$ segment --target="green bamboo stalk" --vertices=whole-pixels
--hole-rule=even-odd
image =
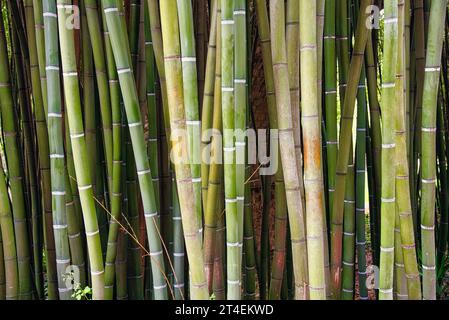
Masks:
[[[167,142],[170,143],[170,117],[168,105],[168,96],[165,72],[162,37],[161,28],[159,6],[157,0],[147,0],[149,13],[152,38],[156,64],[158,70],[162,96],[163,117],[167,139]]]
[[[160,183],[159,172],[158,149],[158,118],[156,96],[156,77],[157,73],[154,58],[154,52],[148,11],[146,8],[148,2],[144,2],[144,13],[145,23],[144,27],[145,39],[145,56],[146,78],[146,97],[148,113],[149,133],[147,146],[150,163],[150,167],[152,171],[153,182],[154,186],[156,199],[158,203],[158,207],[160,211]]]
[[[199,232],[201,238],[203,233],[202,210],[201,185],[201,123],[199,119],[198,87],[197,68],[197,59],[195,49],[195,38],[193,22],[193,10],[191,1],[177,0],[178,17],[181,52],[183,92],[187,130],[189,157],[193,186],[195,211],[197,215]]]
[[[317,67],[317,36],[316,19],[317,7],[315,2],[300,0],[300,17],[301,85],[303,140],[305,153],[304,158],[304,165],[306,204],[307,253],[308,259],[309,281],[310,298],[314,300],[326,300],[324,253],[324,222],[325,216],[324,207],[324,193],[321,148],[320,112],[318,108]]]
[[[300,106],[300,90],[299,59],[299,2],[295,0],[296,1],[287,1],[286,14],[286,34],[287,60],[289,73],[290,95],[295,145],[296,159],[298,171],[298,175],[300,178],[300,187],[301,195],[304,204],[304,187],[302,179],[303,174],[301,133]]]
[[[379,299],[384,300],[389,300],[393,299],[393,279],[394,257],[394,233],[396,204],[394,179],[396,172],[395,166],[391,165],[395,160],[396,156],[395,131],[395,79],[396,71],[398,32],[398,0],[389,0],[385,2],[385,15],[383,64],[382,85],[382,102],[381,106],[382,116],[382,160],[381,225]]]
[[[336,171],[335,190],[331,215],[331,268],[332,290],[334,299],[338,299],[341,285],[341,268],[343,217],[345,187],[348,162],[350,158],[352,141],[352,132],[354,109],[360,75],[363,63],[363,58],[366,44],[370,31],[365,24],[367,20],[368,16],[366,9],[372,2],[372,0],[364,0],[360,5],[360,11],[356,29],[355,40],[351,62],[348,73],[350,75],[348,83],[345,85],[344,96],[344,102],[341,113],[341,120],[339,144]]]
[[[422,149],[421,211],[421,235],[422,257],[423,279],[423,299],[430,300],[436,299],[435,244],[435,192],[436,170],[436,157],[435,153],[436,147],[436,123],[438,90],[440,73],[442,50],[445,27],[445,21],[447,10],[447,0],[440,1],[432,1],[430,11],[425,70],[422,111],[422,127],[421,131]]]
[[[16,300],[19,296],[19,281],[18,264],[16,244],[16,239],[14,231],[13,215],[11,209],[10,201],[8,195],[8,193],[2,161],[0,161],[0,222],[1,234],[3,243],[2,247],[3,251],[5,274],[6,279],[5,283],[6,287],[5,292],[5,298],[8,300]]]
[[[327,159],[327,167],[329,208],[333,208],[333,196],[335,189],[335,180],[337,156],[338,151],[337,120],[337,77],[336,46],[335,32],[336,32],[336,0],[328,0],[326,3],[325,13],[326,17],[325,21],[324,38],[324,74],[325,78],[324,89],[325,99],[324,97],[325,109],[326,137]]]
[[[408,152],[408,136],[406,112],[406,106],[407,102],[405,93],[407,92],[406,87],[405,45],[404,41],[405,35],[405,2],[400,0],[398,4],[398,32],[399,36],[398,47],[398,55],[396,67],[396,112],[395,116],[396,140],[396,190],[397,208],[396,227],[400,228],[400,233],[396,233],[395,236],[400,238],[396,242],[402,245],[399,247],[395,246],[399,251],[398,255],[403,261],[396,261],[395,264],[406,275],[402,278],[406,281],[406,288],[408,292],[408,298],[414,300],[421,300],[421,287],[416,255],[416,252],[410,195]],[[400,286],[396,290],[404,290]],[[401,264],[405,265],[402,268]]]
[[[2,236],[0,230],[0,300],[3,301],[6,299],[6,284],[5,265],[4,261],[3,242]]]
[[[107,245],[105,267],[105,299],[113,299],[113,290],[116,273],[122,275],[126,268],[123,262],[126,257],[125,252],[121,252],[120,262],[117,256],[120,250],[124,250],[126,241],[123,235],[120,249],[118,248],[118,239],[120,235],[119,225],[122,221],[121,217],[122,183],[122,151],[126,152],[127,148],[122,148],[122,118],[119,98],[120,96],[115,62],[112,53],[110,38],[108,36],[105,40],[106,61],[104,60],[103,47],[99,46],[97,49],[98,60],[100,60],[101,70],[107,68],[107,74],[102,81],[106,81],[109,77],[109,88],[106,86],[104,90],[104,94],[111,95],[105,100],[111,104],[111,110],[110,115],[112,123],[112,171],[109,179],[111,216],[109,222],[109,230],[107,238]],[[92,13],[92,28],[95,36],[99,36],[97,28],[98,20],[97,12],[98,8],[94,7],[95,9]],[[120,279],[117,277],[117,298],[124,299],[126,295],[124,286],[118,287]],[[136,202],[135,196],[130,200],[131,196],[128,195],[126,205]],[[115,269],[117,264],[120,269]],[[127,131],[124,136],[128,137]],[[104,28],[108,28],[105,24]],[[131,188],[127,183],[127,187]],[[108,65],[104,66],[105,62]],[[128,174],[128,169],[125,173]]]
[[[437,118],[438,123],[437,146],[438,164],[439,162],[438,171],[438,178],[440,182],[440,191],[439,196],[441,209],[440,210],[440,225],[437,238],[438,239],[437,252],[437,266],[441,267],[444,262],[447,249],[448,233],[448,212],[449,208],[448,187],[447,176],[448,178],[447,167],[447,160],[446,156],[447,150],[446,144],[447,138],[445,134],[446,127],[444,117],[444,110],[443,103],[439,103]]]
[[[215,76],[216,64],[217,58],[221,64],[221,60],[217,56],[217,47],[220,42],[218,36],[222,33],[218,29],[221,24],[221,16],[220,1],[213,0],[210,7],[211,9],[210,28],[208,48],[205,75],[203,95],[202,99],[201,122],[202,125],[201,130],[201,146],[202,150],[201,155],[204,156],[203,153],[205,149],[210,144],[212,139],[206,134],[209,129],[212,128],[214,103],[216,91],[215,88]],[[206,161],[201,161],[202,192],[203,208],[207,207],[208,182],[209,166]]]
[[[163,194],[172,194],[170,187],[172,183],[170,170],[173,170],[173,166],[168,159],[171,149],[171,133],[170,118],[168,102],[168,95],[165,74],[164,56],[163,49],[161,27],[158,0],[147,0],[150,19],[151,34],[156,65],[159,75],[159,79],[162,102],[162,111],[159,116],[162,126],[159,134],[161,142],[161,159],[163,186]],[[161,222],[163,230],[163,236],[166,235],[166,239],[171,239],[173,234],[174,227],[173,222],[172,215],[170,215],[170,201],[164,201],[163,208],[161,214]],[[178,234],[175,239],[180,239],[184,235]],[[184,258],[180,256],[176,262],[181,262]],[[174,204],[179,205],[179,199],[175,199]],[[173,253],[172,243],[169,243],[171,253]],[[182,228],[178,228],[175,230],[182,230]],[[177,197],[177,192],[173,195]],[[172,198],[168,196],[167,200]]]
[[[323,81],[323,60],[324,38],[323,40],[324,33],[326,2],[326,0],[316,0],[316,32],[317,54],[317,93],[318,91],[317,97],[318,109],[320,113],[320,123],[324,124],[322,117],[322,103]]]
[[[225,273],[224,269],[225,261],[225,244],[226,238],[225,223],[224,219],[225,215],[222,213],[224,208],[223,200],[224,196],[223,184],[221,181],[220,186],[217,208],[217,222],[216,248],[215,255],[213,288],[214,295],[216,300],[224,300],[226,295],[225,288]]]
[[[291,116],[291,112],[290,97],[285,95],[284,90],[289,89],[287,73],[285,43],[284,16],[283,3],[277,2],[270,4],[270,16],[273,23],[271,30],[273,63],[277,108],[277,113],[279,129],[281,158],[285,182],[286,197],[289,215],[292,241],[294,246],[293,258],[297,267],[295,274],[301,284],[306,268],[305,264],[307,260],[306,255],[304,220],[303,210],[304,206],[300,190],[300,183],[298,173],[298,169],[296,160],[290,158],[294,149],[294,145],[293,136],[290,131],[292,123]],[[307,296],[306,288],[296,286],[296,298],[303,299]],[[280,18],[279,23],[274,22],[277,17]]]
[[[117,300],[128,300],[129,296],[128,293],[127,270],[127,244],[129,240],[127,235],[124,231],[120,231],[118,236],[117,243],[117,247],[116,268],[115,266],[116,272],[116,284],[117,290],[116,294]]]
[[[109,194],[112,194],[113,168],[113,140],[112,115],[111,110],[115,110],[112,105],[113,93],[110,93],[111,87],[110,89],[111,83],[108,87],[108,77],[109,61],[106,56],[107,47],[109,44],[105,41],[103,43],[100,27],[100,23],[97,2],[93,0],[85,0],[83,2],[86,15],[89,34],[93,55],[96,74],[96,80],[100,105],[102,125],[103,142],[106,164],[106,170]],[[112,202],[112,196],[110,198]]]
[[[130,300],[142,300],[144,297],[144,284],[143,282],[144,272],[142,264],[142,251],[136,239],[140,240],[143,235],[139,223],[139,211],[136,192],[138,191],[136,182],[135,173],[136,169],[130,140],[125,117],[122,118],[122,134],[121,145],[123,146],[121,155],[122,161],[122,207],[122,217],[126,218],[127,224],[131,230],[134,237],[133,241],[129,241],[127,248],[128,256],[127,254],[128,263],[127,268],[128,292]],[[151,256],[147,258],[150,260],[149,264],[151,265]],[[152,287],[150,291],[154,291]]]
[[[374,189],[376,196],[381,194],[381,146],[382,142],[381,133],[380,108],[378,97],[378,93],[377,78],[375,58],[373,46],[373,38],[370,36],[367,41],[365,53],[365,65],[368,89],[368,93],[369,111],[371,131],[372,141],[373,165],[375,189]],[[376,207],[380,207],[380,196],[378,196],[374,200],[377,202]]]
[[[244,235],[245,257],[245,269],[246,273],[245,286],[245,298],[248,300],[254,300],[256,297],[256,280],[257,276],[256,263],[256,253],[253,223],[252,205],[251,200],[252,200],[251,193],[250,183],[248,181],[245,185],[245,198]],[[246,169],[246,178],[249,179],[251,174],[251,166],[247,164]]]
[[[246,1],[242,0],[235,0],[233,9],[234,27],[234,98],[235,158],[235,181],[237,205],[238,241],[240,244],[240,264],[243,268],[243,260],[242,256],[243,252],[244,228],[244,224],[245,210],[244,206],[245,200],[246,140],[248,96],[248,71],[247,14]]]
[[[42,1],[33,1],[32,6],[34,17],[35,38],[37,51],[38,64],[40,79],[40,88],[41,86],[43,104],[45,113],[48,113],[47,80],[45,66],[45,47],[44,24],[43,5]]]
[[[67,167],[64,168],[65,174],[65,179],[66,193],[65,197],[66,215],[68,228],[67,229],[69,241],[72,266],[78,268],[80,277],[76,283],[83,289],[86,285],[86,272],[85,255],[83,245],[83,241],[80,230],[80,220],[78,216],[77,216],[75,204],[72,194],[72,191],[70,185],[70,179],[67,172]]]
[[[295,146],[296,158],[300,189],[300,191],[304,212],[304,192],[303,171],[302,139],[301,134],[300,103],[301,94],[300,89],[300,75],[298,71],[300,67],[299,36],[299,2],[295,0],[286,2],[286,36],[287,58],[289,76],[290,96]],[[283,180],[283,177],[279,176],[279,180]]]
[[[268,116],[271,129],[278,129],[278,124],[273,70],[272,63],[270,32],[267,9],[265,1],[259,1],[256,1],[256,12],[261,45],[267,96]],[[280,223],[284,218],[287,209],[282,165],[279,161],[280,154],[278,152],[274,160],[279,166],[274,178],[275,182],[275,202],[277,207],[276,214],[280,219],[275,220]],[[265,177],[263,185],[264,193],[264,215],[262,233],[263,240],[262,245],[262,257],[266,258],[266,253],[264,249],[269,246],[268,239],[268,218],[271,196],[271,177]],[[275,274],[281,274],[282,271],[272,272],[272,277],[269,289],[273,292],[269,295],[277,296],[276,290],[279,289],[280,282],[273,281],[273,278],[281,278]],[[307,278],[307,271],[303,270],[301,279],[296,278],[298,286],[298,288],[306,288]],[[266,263],[261,262],[259,275],[260,279],[264,279],[266,273],[269,269],[269,259],[265,259],[268,261],[268,268],[266,268]],[[275,241],[277,248],[282,248],[282,242],[285,236],[281,233],[275,233]],[[265,281],[259,281],[261,299],[265,299]],[[299,299],[306,299],[305,291],[299,295]],[[277,253],[282,251],[280,250],[274,252],[275,256],[274,261],[278,261]],[[278,268],[275,262],[272,268]],[[292,115],[294,116],[293,110]]]
[[[9,74],[9,68],[7,46],[5,35],[3,20],[0,24],[0,97],[1,122],[3,134],[4,150],[7,157],[7,166],[11,195],[11,203],[14,221],[14,226],[16,238],[19,281],[19,299],[30,299],[32,290],[31,283],[31,275],[29,265],[30,261],[30,257],[25,207],[25,202],[22,178],[22,161],[20,158],[19,146],[16,138],[17,134],[15,121],[14,118],[13,101],[11,93],[11,86]]]
[[[356,191],[355,197],[356,215],[355,219],[356,227],[356,246],[359,292],[360,300],[368,300],[368,294],[366,286],[366,240],[365,219],[366,215],[365,206],[365,193],[366,189],[365,185],[366,177],[366,151],[367,129],[367,109],[365,77],[365,72],[362,67],[357,100],[357,124],[356,147],[356,179],[355,177]]]
[[[239,300],[241,297],[241,246],[243,245],[240,241],[240,219],[237,202],[236,175],[236,149],[234,141],[234,132],[236,123],[235,100],[235,90],[234,86],[235,78],[234,72],[235,64],[235,22],[233,18],[233,13],[235,1],[225,1],[221,0],[221,41],[222,45],[221,50],[222,81],[221,85],[222,95],[223,142],[224,164],[225,206],[226,214],[227,268],[227,298],[231,300]]]
[[[34,105],[34,117],[36,125],[39,163],[39,170],[41,177],[42,198],[46,229],[44,234],[45,236],[45,243],[47,258],[47,273],[50,280],[48,289],[49,299],[53,300],[58,298],[56,279],[57,278],[53,228],[52,215],[50,164],[48,134],[46,123],[46,99],[43,98],[42,84],[46,89],[46,81],[41,82],[41,70],[46,70],[43,67],[45,64],[42,59],[41,68],[39,68],[39,56],[43,59],[45,57],[42,39],[38,39],[36,35],[33,4],[31,0],[24,0],[26,28],[30,61],[31,77],[31,86]],[[36,41],[40,41],[39,50]]]
[[[163,276],[165,271],[161,241],[158,232],[158,216],[153,183],[149,166],[149,162],[146,156],[146,151],[136,86],[131,69],[131,64],[128,46],[127,35],[123,29],[117,5],[114,0],[103,0],[102,3],[105,14],[113,51],[117,66],[122,95],[124,100],[125,106],[136,165],[145,215],[147,233],[152,261],[152,267],[155,295],[155,299],[165,299],[167,296],[167,285]]]
[[[399,216],[398,211],[396,211],[395,224],[395,231],[394,240],[395,244],[394,253],[394,274],[393,295],[394,300],[408,300],[407,283],[406,275],[405,274],[404,261],[401,243],[400,228]]]
[[[48,125],[51,169],[51,185],[53,220],[53,226],[55,237],[56,259],[57,265],[59,298],[62,300],[70,300],[72,292],[71,288],[66,288],[64,276],[67,268],[71,263],[69,246],[68,229],[65,194],[66,194],[65,160],[63,140],[62,101],[61,103],[59,68],[59,49],[56,1],[46,0],[43,4],[43,9],[45,41],[45,62],[46,77],[48,82],[47,91],[47,98],[48,108],[47,121]]]
[[[354,294],[354,271],[355,259],[354,255],[355,251],[355,212],[354,181],[355,173],[352,155],[351,155],[349,160],[345,195],[344,206],[343,244],[342,264],[342,285],[341,300],[353,300]]]
[[[216,19],[216,47],[215,54],[216,60],[215,73],[214,106],[212,127],[215,135],[211,137],[210,150],[211,156],[209,168],[209,172],[207,175],[208,181],[208,185],[205,212],[204,221],[204,254],[206,275],[208,283],[209,294],[213,292],[214,266],[216,242],[217,231],[217,211],[219,191],[222,179],[222,167],[219,155],[221,155],[222,112],[221,107],[221,18],[221,11],[218,11]],[[203,103],[206,103],[206,95]],[[203,107],[203,116],[204,114],[204,105]]]
[[[140,8],[139,0],[132,0],[126,3],[128,16],[127,17],[127,27],[129,42],[130,52],[133,70],[136,77],[138,73],[137,67],[139,54],[139,26]]]
[[[182,218],[180,209],[178,193],[175,182],[173,181],[172,193],[173,205],[173,240],[173,250],[174,272],[175,277],[173,286],[175,295],[174,299],[179,300],[185,299],[185,281],[184,277],[185,261],[184,242],[182,228]]]
[[[339,70],[338,69],[339,83],[339,91],[340,101],[344,101],[345,94],[348,78],[348,70],[350,62],[349,41],[349,24],[348,22],[350,18],[348,17],[349,9],[349,5],[348,0],[342,0],[337,2],[336,9],[337,14],[336,35],[336,40],[338,62]]]
[[[84,165],[87,160],[87,152],[85,140],[85,135],[81,117],[80,98],[78,82],[78,75],[75,60],[75,45],[73,35],[74,31],[66,26],[67,20],[73,8],[69,0],[57,0],[58,16],[58,25],[62,63],[64,90],[65,99],[67,106],[67,113],[69,125],[77,183],[78,187],[87,237],[93,295],[93,299],[103,299],[104,285],[104,271],[103,260],[94,201],[89,168]]]

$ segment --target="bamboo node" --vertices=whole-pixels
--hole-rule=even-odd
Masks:
[[[70,261],[72,260],[68,259],[56,259],[56,263],[59,264],[70,264]]]
[[[429,231],[434,231],[435,229],[435,225],[431,226],[426,226],[422,224],[421,225],[421,229]]]
[[[156,252],[150,252],[150,256],[152,257],[159,256],[163,254],[163,250]]]
[[[108,8],[104,8],[104,12],[107,13],[117,12],[119,11],[117,7],[110,7]]]
[[[436,67],[425,67],[425,72],[440,72],[440,67],[438,66],[434,66]]]
[[[57,14],[53,12],[43,12],[43,17],[46,17],[57,18]]]
[[[427,266],[423,264],[422,267],[424,270],[432,271],[436,270],[436,267],[434,266]]]
[[[168,284],[163,284],[165,285],[161,285],[159,286],[153,285],[153,289],[156,290],[161,290],[166,289],[167,285]]]
[[[434,184],[436,183],[436,179],[423,179],[421,180],[423,184]]]
[[[99,234],[99,230],[97,229],[96,231],[92,232],[86,232],[86,236],[91,237],[95,236],[95,235]]]

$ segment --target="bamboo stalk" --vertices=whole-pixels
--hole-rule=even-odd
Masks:
[[[214,103],[213,118],[213,123],[212,125],[215,135],[211,137],[211,144],[210,148],[211,156],[208,176],[208,185],[204,220],[205,224],[204,239],[204,255],[206,275],[208,283],[209,292],[213,293],[214,265],[216,248],[217,226],[219,221],[217,221],[217,212],[219,192],[220,186],[222,182],[222,169],[220,156],[222,147],[221,135],[222,127],[221,92],[221,11],[218,10],[216,20],[216,32],[217,34],[215,56],[216,57],[215,76]],[[208,99],[205,95],[204,104]],[[203,105],[203,115],[205,110]]]
[[[171,93],[168,97],[168,103],[170,115],[170,123],[171,131],[177,134],[180,141],[171,140],[172,144],[172,153],[176,176],[183,226],[185,241],[187,249],[187,253],[190,264],[191,299],[208,299],[207,284],[204,269],[204,264],[201,240],[199,230],[197,213],[195,209],[195,202],[191,195],[193,194],[192,178],[190,166],[186,160],[189,159],[186,132],[185,114],[183,98],[180,53],[178,15],[174,0],[160,2],[161,21],[164,55],[164,62],[167,79],[167,92]]]
[[[406,107],[405,84],[406,80],[405,65],[405,49],[404,45],[405,21],[405,4],[403,0],[400,0],[398,4],[399,23],[398,30],[399,37],[398,46],[398,55],[396,67],[396,107],[395,123],[396,133],[396,187],[397,213],[396,222],[400,228],[400,233],[394,235],[400,237],[399,242],[402,245],[398,248],[404,265],[403,270],[407,284],[408,298],[414,300],[421,300],[420,278],[418,270],[414,234],[411,203],[410,198],[409,172],[408,155],[407,151],[408,149],[407,139],[408,133],[406,125]],[[402,264],[398,260],[396,264]]]
[[[271,46],[274,86],[276,94],[277,118],[277,123],[279,130],[280,148],[282,164],[291,232],[291,237],[293,244],[293,257],[295,268],[294,272],[296,281],[295,296],[298,300],[307,298],[307,290],[304,286],[307,271],[307,262],[305,236],[304,215],[303,210],[304,206],[300,191],[300,184],[296,159],[294,136],[292,130],[292,116],[287,61],[287,55],[285,37],[285,13],[283,1],[272,1],[270,5],[271,37]]]
[[[195,211],[197,215],[199,232],[201,238],[203,234],[201,186],[201,146],[200,142],[201,138],[201,124],[199,118],[198,87],[197,66],[197,59],[195,49],[195,39],[193,23],[193,12],[191,1],[177,0],[181,53],[183,87],[183,91],[188,140],[189,156],[194,194]]]
[[[241,297],[241,246],[244,244],[240,242],[240,220],[237,202],[236,177],[236,147],[234,141],[234,137],[236,121],[235,102],[235,89],[234,85],[235,79],[234,70],[236,61],[234,53],[235,47],[235,22],[233,18],[233,13],[235,1],[225,1],[221,0],[221,41],[222,45],[221,50],[222,82],[221,86],[222,94],[223,147],[224,159],[224,178],[226,225],[227,257],[227,298],[231,300],[239,300]]]
[[[208,48],[205,75],[202,103],[201,118],[202,123],[201,133],[202,151],[201,155],[204,156],[203,152],[211,142],[209,135],[205,134],[212,127],[213,119],[213,113],[216,90],[215,89],[215,78],[216,62],[218,59],[221,67],[221,61],[217,56],[217,47],[220,42],[218,36],[222,33],[218,29],[221,24],[221,16],[220,1],[216,0],[213,0],[210,7],[211,11],[210,27]],[[206,161],[201,161],[202,192],[203,208],[207,208],[208,181],[209,167]]]
[[[2,161],[0,161],[0,222],[1,234],[3,243],[2,244],[4,262],[5,282],[5,298],[8,300],[16,300],[19,296],[19,279],[17,254],[16,243],[16,238],[14,232],[13,214],[12,214],[10,202],[8,194],[5,176]]]
[[[53,220],[53,226],[55,237],[56,259],[57,263],[59,298],[62,300],[70,300],[72,292],[71,288],[66,288],[64,276],[67,268],[71,263],[69,247],[68,229],[65,194],[66,192],[65,161],[63,139],[62,103],[61,100],[59,71],[60,73],[58,30],[57,19],[54,18],[57,14],[56,2],[49,0],[43,3],[45,34],[46,77],[48,82],[47,91],[47,108],[48,112],[47,119],[48,126],[51,168],[51,185]]]
[[[247,12],[246,1],[242,0],[235,0],[234,3],[233,13],[235,33],[234,46],[234,102],[235,154],[235,181],[237,204],[237,214],[238,242],[240,245],[240,260],[239,264],[243,269],[245,259],[242,257],[244,240],[245,199],[246,153],[247,121],[248,95],[248,72],[249,68],[248,64],[247,23]],[[246,292],[246,287],[243,291]]]
[[[423,277],[423,299],[430,300],[436,299],[435,245],[435,192],[436,170],[435,166],[436,158],[435,152],[436,148],[436,114],[440,71],[443,40],[444,28],[447,9],[447,0],[433,1],[430,9],[429,26],[425,70],[422,111],[422,126],[421,130],[422,150],[422,169],[421,192],[421,237]]]
[[[382,160],[381,223],[380,268],[379,299],[384,300],[389,300],[393,299],[393,279],[394,257],[394,233],[396,204],[394,179],[396,172],[395,166],[391,165],[395,161],[396,155],[396,150],[394,125],[395,115],[394,109],[395,101],[395,79],[396,71],[398,32],[398,11],[397,0],[390,0],[385,2],[385,16],[384,61],[382,79],[382,102],[381,106],[382,116]]]
[[[69,126],[77,182],[83,214],[87,239],[90,264],[90,271],[92,280],[93,298],[99,300],[103,299],[104,285],[104,268],[99,235],[89,168],[84,166],[87,160],[87,154],[84,129],[81,117],[80,98],[78,82],[78,75],[75,60],[75,46],[72,29],[66,27],[66,22],[72,9],[69,0],[57,0],[58,18],[58,26],[60,42],[65,100],[67,105],[67,115]]]

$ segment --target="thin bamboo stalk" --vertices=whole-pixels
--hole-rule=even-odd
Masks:
[[[365,193],[366,189],[365,184],[367,171],[366,168],[366,151],[367,129],[367,112],[365,76],[365,72],[363,68],[360,80],[357,101],[357,124],[356,147],[356,192],[355,196],[356,215],[355,221],[356,225],[356,243],[357,263],[359,290],[359,295],[361,300],[368,300],[368,294],[366,286],[366,239],[365,220],[366,216],[365,203]]]
[[[355,171],[352,154],[348,166],[347,178],[345,195],[344,206],[343,244],[342,265],[342,279],[341,300],[353,300],[354,294],[354,273],[355,259],[354,255],[355,251],[355,197],[354,183]]]
[[[285,13],[283,1],[270,2],[271,40],[271,48],[273,60],[274,85],[276,94],[277,115],[279,130],[279,137],[281,157],[284,179],[293,251],[293,255],[295,279],[295,298],[304,300],[307,296],[307,289],[303,286],[306,278],[307,270],[307,249],[305,241],[305,228],[304,223],[305,219],[300,188],[300,181],[294,146],[295,144],[292,129],[292,116],[290,96],[289,93],[290,89],[288,76],[287,55],[285,40]],[[320,264],[312,266],[320,273]],[[318,245],[318,257],[320,254],[320,246]],[[304,3],[300,2],[300,8]],[[313,9],[311,14],[314,14]]]
[[[197,66],[197,59],[195,49],[195,39],[193,21],[193,10],[191,1],[177,0],[180,39],[182,68],[183,92],[188,139],[189,157],[194,193],[194,197],[195,211],[197,215],[200,238],[203,234],[201,184],[201,123],[199,119],[198,87]]]
[[[122,25],[119,10],[114,0],[103,0],[102,3],[110,36],[114,56],[116,61],[121,90],[124,101],[136,165],[140,188],[145,214],[147,233],[152,261],[152,268],[155,293],[155,299],[165,299],[167,296],[167,285],[164,275],[165,270],[163,258],[163,252],[159,235],[159,227],[157,210],[154,189],[149,162],[146,156],[146,151],[136,86],[132,73],[127,37]]]
[[[60,89],[59,47],[57,19],[55,17],[57,13],[56,2],[49,0],[43,2],[43,9],[45,41],[45,63],[46,77],[48,82],[47,91],[47,111],[48,109],[47,120],[48,125],[51,169],[51,185],[53,220],[53,226],[55,237],[56,259],[57,265],[59,298],[62,300],[70,300],[72,292],[71,288],[66,288],[64,276],[67,268],[71,263],[69,245],[67,216],[66,213],[66,203],[65,196],[66,192],[65,161],[63,139],[62,105]]]
[[[202,103],[201,118],[202,124],[201,133],[202,151],[201,155],[204,156],[203,152],[211,142],[211,137],[207,133],[208,129],[212,128],[214,103],[216,91],[215,88],[215,76],[216,64],[217,58],[221,64],[221,60],[217,56],[217,47],[220,42],[218,36],[222,33],[218,29],[221,24],[221,16],[220,1],[213,0],[210,7],[211,9],[210,30],[205,75]],[[203,208],[207,208],[208,181],[209,167],[207,161],[201,161],[202,192]]]
[[[12,214],[10,202],[8,194],[5,176],[2,161],[0,161],[0,224],[2,240],[3,241],[2,245],[5,273],[5,298],[8,300],[16,300],[19,296],[19,279],[17,254],[16,243],[16,238],[14,232],[13,214]]]
[[[381,106],[382,116],[382,162],[381,221],[380,265],[379,299],[384,300],[389,300],[393,299],[393,279],[394,257],[394,234],[396,203],[394,178],[396,173],[396,167],[390,164],[394,163],[396,157],[395,130],[394,126],[395,114],[395,79],[396,71],[398,31],[398,0],[390,0],[385,1],[384,54],[383,59],[384,59],[382,79],[382,102]]]
[[[72,10],[72,6],[68,0],[57,0],[58,18],[58,26],[60,41],[60,48],[62,59],[62,63],[64,90],[65,99],[67,106],[67,113],[76,175],[76,179],[78,187],[87,237],[93,295],[93,299],[103,299],[104,285],[104,267],[96,214],[90,175],[89,168],[83,165],[87,162],[87,154],[84,129],[81,117],[80,98],[78,82],[78,75],[75,61],[75,45],[73,36],[74,30],[66,27],[66,22]]]
[[[213,292],[214,269],[217,229],[217,211],[219,191],[223,179],[222,174],[223,169],[221,165],[222,161],[219,157],[222,147],[221,142],[222,121],[221,98],[221,11],[218,10],[216,20],[216,36],[217,34],[215,55],[216,59],[215,73],[214,105],[213,118],[212,125],[215,135],[211,137],[211,144],[210,148],[211,156],[208,176],[207,174],[208,182],[205,212],[204,220],[205,224],[204,239],[204,254],[206,274],[208,283],[209,293]],[[203,105],[203,115],[205,110]],[[204,104],[207,98],[205,97]]]
[[[248,69],[247,18],[247,12],[246,1],[242,0],[235,0],[233,12],[235,33],[234,52],[234,102],[235,154],[235,181],[237,204],[237,216],[238,242],[240,245],[240,264],[243,269],[244,258],[242,257],[243,251],[244,229],[244,224],[245,210],[244,206],[245,200],[245,187],[246,153],[247,121],[248,95]]]
[[[234,53],[235,47],[235,22],[233,18],[233,13],[235,1],[225,1],[221,0],[221,41],[222,45],[221,50],[222,82],[221,86],[222,94],[223,147],[224,159],[224,177],[225,199],[227,255],[227,298],[231,300],[240,300],[241,296],[241,246],[243,245],[240,241],[240,223],[236,185],[236,147],[234,141],[234,137],[236,121],[235,102],[235,89],[234,85],[235,79],[234,70],[236,61]]]
[[[396,140],[396,188],[397,210],[396,224],[400,229],[400,233],[396,233],[395,236],[399,237],[398,242],[402,245],[397,248],[400,252],[398,254],[404,262],[396,261],[396,263],[405,275],[403,278],[406,280],[406,288],[408,292],[408,298],[414,300],[421,300],[421,288],[420,279],[418,271],[412,214],[410,195],[408,153],[407,154],[408,146],[407,141],[408,131],[406,125],[406,105],[407,101],[405,96],[406,88],[405,43],[404,45],[405,31],[405,2],[400,0],[398,4],[399,25],[398,28],[399,39],[398,44],[398,55],[396,67],[396,112],[395,116]],[[400,286],[396,290],[403,290]],[[404,267],[400,266],[402,262]]]
[[[107,69],[109,64],[106,65],[106,59],[105,46],[109,45],[103,43],[101,34],[97,3],[93,0],[85,0],[83,2],[86,14],[89,34],[91,40],[90,42],[92,49],[95,67],[98,92],[101,113],[102,125],[103,141],[106,164],[106,171],[109,191],[111,195],[111,202],[112,200],[112,192],[111,188],[113,170],[113,141],[111,103],[112,98],[109,90]]]
[[[422,256],[423,278],[423,299],[430,300],[436,299],[435,244],[435,192],[436,170],[436,123],[438,90],[441,64],[442,48],[444,39],[445,21],[447,10],[447,0],[433,1],[430,9],[429,26],[425,70],[422,111],[422,126],[421,130],[422,150],[421,212],[421,236]]]
[[[324,34],[324,74],[325,78],[324,89],[325,99],[324,97],[325,109],[326,139],[327,159],[327,176],[329,208],[333,208],[333,196],[335,189],[335,180],[337,156],[338,152],[337,113],[337,73],[336,50],[336,42],[335,38],[336,26],[336,4],[335,0],[328,0],[326,3],[326,14]]]

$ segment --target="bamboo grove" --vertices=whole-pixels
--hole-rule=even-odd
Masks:
[[[0,0],[0,289],[0,300],[30,299],[159,300],[345,299],[426,300],[445,299],[448,293],[449,189],[449,27],[448,0],[21,0]]]

